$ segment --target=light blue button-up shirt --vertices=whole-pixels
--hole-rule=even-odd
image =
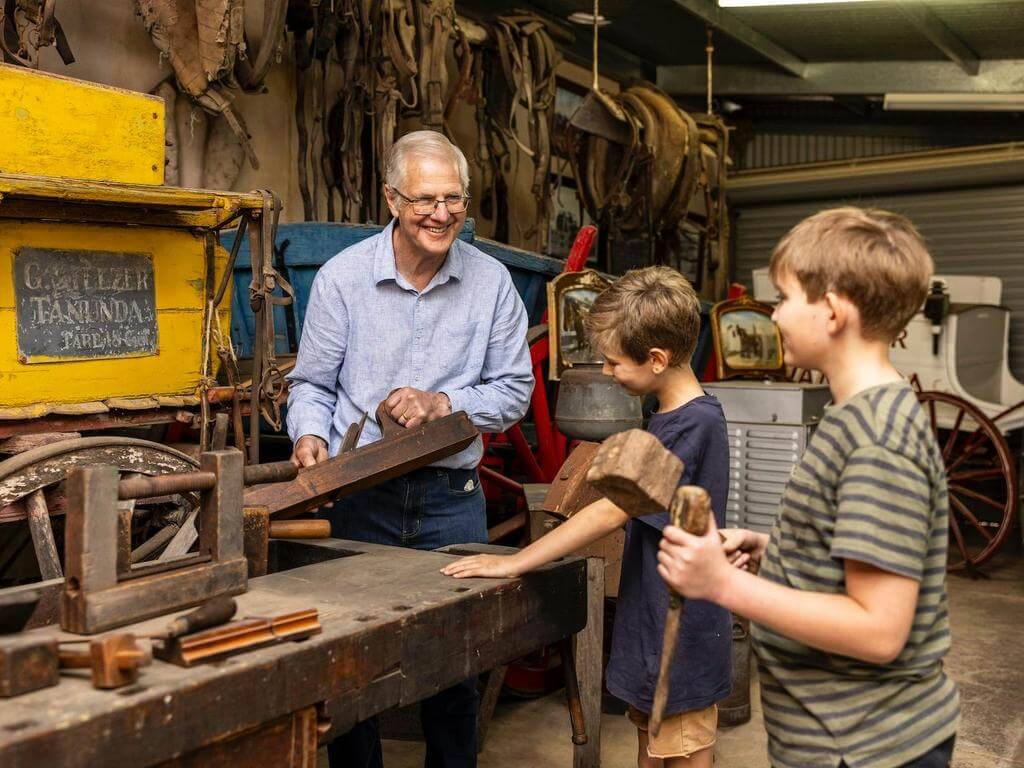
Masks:
[[[295,367],[289,375],[288,432],[293,442],[310,433],[327,441],[331,457],[337,454],[347,427],[369,413],[359,442],[360,446],[382,437],[373,417],[376,407],[392,390],[405,386],[448,395],[453,411],[463,410],[480,431],[501,432],[518,422],[526,413],[534,382],[526,336],[528,315],[505,266],[468,243],[456,239],[438,272],[420,293],[396,270],[392,238],[394,220],[382,232],[340,252],[321,268],[312,285]],[[437,461],[435,466],[465,469],[476,467],[483,453],[480,439],[456,455]]]

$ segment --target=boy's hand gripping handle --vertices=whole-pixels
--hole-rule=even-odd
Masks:
[[[669,606],[667,610],[659,672],[648,728],[650,736],[656,736],[660,729],[669,691],[669,671],[674,657],[683,614],[683,598],[674,592],[670,596]],[[669,510],[671,523],[694,535],[702,536],[707,532],[709,517],[711,512],[709,495],[704,489],[696,486],[681,486],[676,490]]]

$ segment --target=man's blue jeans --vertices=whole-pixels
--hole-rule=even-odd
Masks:
[[[331,519],[332,537],[429,550],[452,544],[487,543],[485,500],[476,471],[427,467],[344,498],[320,514]],[[478,700],[475,676],[421,702],[421,721],[426,742],[425,768],[476,768],[476,723]],[[382,768],[379,728],[376,717],[360,723],[328,745],[330,768]]]

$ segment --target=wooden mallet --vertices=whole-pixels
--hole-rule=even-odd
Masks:
[[[670,595],[669,604],[666,615],[658,679],[647,729],[652,737],[658,735],[665,710],[669,689],[669,672],[675,652],[682,621],[684,604],[683,598],[673,591]],[[703,536],[707,531],[709,520],[711,514],[710,497],[704,489],[697,486],[681,486],[676,490],[670,509],[670,519],[672,524],[696,536]]]
[[[605,440],[597,451],[587,472],[587,480],[590,485],[633,517],[669,510],[671,523],[695,535],[706,533],[711,512],[709,496],[705,490],[696,486],[677,486],[683,471],[683,462],[663,446],[660,440],[650,433],[633,429],[614,435]],[[660,668],[649,725],[649,732],[653,737],[659,732],[669,689],[669,671],[675,651],[682,619],[683,599],[673,592],[667,611]]]

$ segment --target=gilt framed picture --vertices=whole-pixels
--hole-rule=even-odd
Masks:
[[[719,380],[742,377],[783,379],[785,375],[781,337],[777,327],[771,319],[773,307],[744,296],[737,299],[720,302],[713,306],[710,313],[713,339]]]
[[[585,319],[594,301],[611,283],[593,270],[584,270],[579,272],[566,272],[555,277],[548,284],[548,324],[550,359],[549,376],[552,380],[559,380],[563,371],[578,364],[599,363],[603,360],[590,343],[585,328]]]

